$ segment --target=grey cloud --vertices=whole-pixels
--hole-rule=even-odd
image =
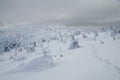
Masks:
[[[119,23],[120,19],[120,1],[118,0],[0,0],[0,22],[15,23],[22,23],[27,22],[25,23],[43,22],[55,22],[67,24],[77,24],[92,25],[112,23],[116,22]]]

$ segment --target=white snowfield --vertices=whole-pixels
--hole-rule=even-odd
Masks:
[[[120,80],[120,31],[119,33],[120,28],[118,27],[106,27],[101,29],[95,30],[84,29],[78,28],[74,28],[65,27],[65,25],[60,25],[50,24],[44,25],[37,24],[35,25],[24,25],[11,28],[4,28],[0,29],[0,80]]]

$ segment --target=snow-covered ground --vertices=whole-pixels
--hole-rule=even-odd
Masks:
[[[28,25],[19,25],[15,27],[9,28],[1,28],[0,31],[0,80],[120,80],[120,38],[119,40],[120,34],[120,28],[118,27],[107,27],[96,30],[88,29],[75,28],[69,27],[65,27],[65,25],[57,24],[36,24],[30,25],[32,24]]]

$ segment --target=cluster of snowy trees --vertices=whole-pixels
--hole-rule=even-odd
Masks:
[[[32,25],[31,27],[30,25],[27,27],[25,27],[17,29],[16,28],[2,29],[0,31],[0,54],[5,54],[3,53],[9,52],[14,50],[14,55],[16,55],[25,51],[28,53],[34,53],[37,47],[44,56],[48,55],[49,52],[50,54],[50,43],[56,41],[62,45],[63,44],[65,44],[69,42],[69,47],[66,48],[70,49],[80,48],[79,42],[79,40],[83,39],[88,40],[92,39],[93,40],[97,40],[98,36],[99,38],[101,33],[105,33],[113,39],[113,40],[120,39],[120,26],[112,26],[104,27],[98,30],[88,30],[77,28],[72,28],[72,29],[68,27],[50,27],[36,27]],[[103,45],[105,43],[101,40],[100,40]],[[57,45],[59,44],[55,44],[53,45]]]
[[[109,34],[110,38],[111,36],[113,40],[115,40],[120,39],[120,25],[115,25],[117,26],[111,25],[107,27],[103,27],[101,31],[103,32],[107,32],[105,33]]]

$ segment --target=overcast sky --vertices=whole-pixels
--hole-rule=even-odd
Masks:
[[[17,24],[20,23],[29,23],[44,22],[48,22],[69,24],[73,24],[90,25],[95,25],[113,23],[120,23],[120,0],[0,0],[0,22],[9,23]]]

